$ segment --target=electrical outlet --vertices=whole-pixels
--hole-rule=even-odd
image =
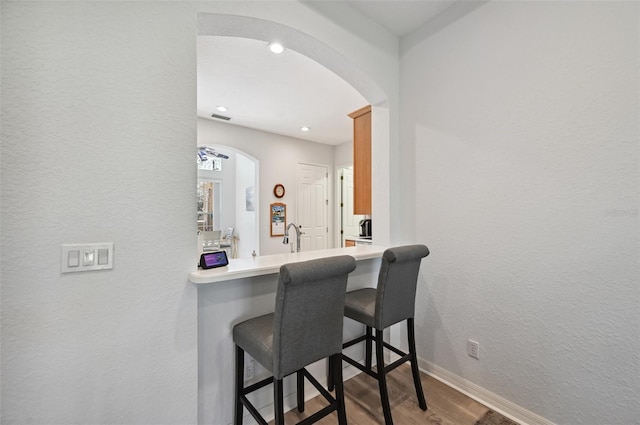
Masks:
[[[474,358],[479,359],[479,342],[474,341],[470,339],[469,339],[467,343],[467,351],[468,355]]]
[[[250,358],[246,365],[245,370],[245,380],[248,380],[253,378],[254,377],[255,367],[255,360]]]

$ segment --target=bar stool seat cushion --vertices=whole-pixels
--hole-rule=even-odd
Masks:
[[[252,357],[271,372],[273,372],[271,367],[273,364],[273,329],[274,313],[264,315],[244,321],[233,328],[233,339],[237,345],[247,352],[251,353]]]
[[[345,316],[371,327],[375,327],[374,319],[375,313],[377,290],[374,288],[365,288],[363,289],[355,290],[347,293],[345,297]]]

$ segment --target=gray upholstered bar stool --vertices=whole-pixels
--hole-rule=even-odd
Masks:
[[[306,377],[327,400],[330,404],[299,424],[310,424],[337,410],[339,424],[346,424],[346,417],[342,382],[341,359],[344,303],[348,274],[356,268],[355,258],[345,255],[283,265],[280,270],[276,295],[275,312],[245,321],[234,326],[233,337],[236,347],[236,370],[235,415],[234,424],[241,425],[244,405],[259,424],[268,425],[248,399],[246,395],[273,382],[275,419],[275,425],[284,425],[283,392],[283,377],[297,372],[297,406],[299,411],[304,411],[304,378]],[[304,367],[327,357],[335,370],[332,376],[336,389],[335,399]],[[271,377],[244,388],[243,376],[245,351],[272,373]]]
[[[365,366],[342,354],[343,359],[378,381],[384,416],[386,425],[393,425],[385,375],[406,361],[410,361],[414,383],[419,405],[422,410],[428,410],[422,389],[416,355],[414,326],[415,295],[421,259],[430,254],[426,245],[409,245],[386,249],[383,253],[377,288],[366,288],[347,293],[345,301],[345,316],[364,324],[366,328],[366,334],[343,344],[343,349],[365,340]],[[409,354],[383,341],[383,330],[403,320],[407,320]],[[384,366],[383,348],[386,347],[402,357],[390,365]],[[376,343],[376,373],[372,367],[372,342]],[[333,388],[331,380],[335,373],[330,370],[334,366],[330,363],[329,390]],[[375,338],[371,333],[375,328]]]

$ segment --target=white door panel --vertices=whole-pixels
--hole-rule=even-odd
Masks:
[[[323,166],[310,165],[306,164],[298,164],[298,190],[297,194],[298,202],[297,215],[298,219],[298,223],[303,233],[301,239],[302,250],[307,251],[327,248],[328,231],[327,214],[328,207],[327,202],[327,168]]]

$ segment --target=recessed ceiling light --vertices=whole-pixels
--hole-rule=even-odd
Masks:
[[[275,42],[271,43],[269,43],[268,47],[272,53],[279,54],[283,52],[284,51],[284,47],[282,44]]]
[[[302,127],[301,126],[301,131],[306,132],[310,131],[310,127],[306,126]]]
[[[222,105],[216,107],[216,110],[220,112],[225,112],[229,109],[228,108]]]

